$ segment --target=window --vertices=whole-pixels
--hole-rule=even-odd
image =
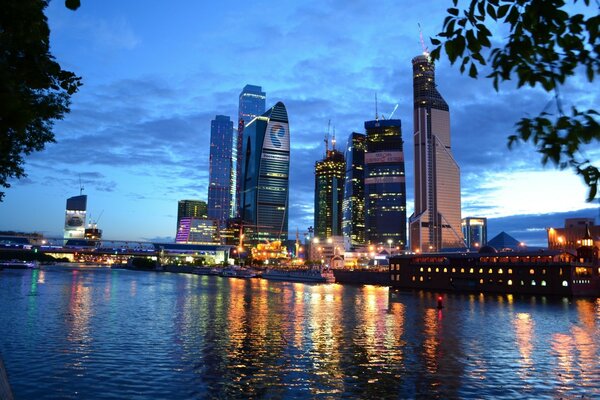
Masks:
[[[482,279],[480,279],[479,282],[481,284],[483,284],[484,280]]]
[[[420,269],[420,272],[423,272],[424,270],[422,266]]]
[[[508,269],[508,274],[512,274],[513,273],[512,269]]]
[[[463,273],[465,272],[464,268],[461,268],[460,272]]]
[[[490,268],[488,271],[489,274],[492,274],[493,272],[494,271]]]
[[[437,268],[436,267],[435,272],[439,272],[439,268]]]
[[[456,269],[454,268],[452,268],[452,272],[455,273],[456,271]]]
[[[416,281],[416,277],[414,276],[412,276],[412,280],[413,282]]]
[[[508,280],[508,282],[507,282],[509,286],[512,286],[513,282],[512,284],[512,280]]]
[[[429,272],[431,272],[431,268],[430,267],[426,270]]]
[[[481,267],[479,270],[480,275],[482,272],[483,274],[483,270]]]
[[[423,276],[420,276],[419,281],[422,282],[423,282]]]
[[[541,281],[541,286],[546,286],[546,281],[544,280]]]
[[[443,271],[445,274],[447,272],[447,268],[444,268]]]
[[[530,269],[530,271],[529,271],[531,275],[534,275],[535,274],[535,270],[534,269]]]
[[[536,286],[536,284],[535,280],[532,280],[531,283],[532,286]]]
[[[565,287],[567,287],[568,286],[568,282],[565,280],[562,281],[562,286]]]
[[[499,269],[498,270],[498,274],[503,274],[503,270],[501,268]]]

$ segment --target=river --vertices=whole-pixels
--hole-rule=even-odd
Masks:
[[[572,299],[466,294],[443,294],[444,309],[436,310],[437,294],[424,292],[392,292],[386,287],[305,284],[182,274],[143,272],[79,266],[57,265],[34,270],[5,270],[0,272],[0,349],[16,399],[117,399],[284,398],[600,398],[600,299]]]

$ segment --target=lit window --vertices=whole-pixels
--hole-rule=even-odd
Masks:
[[[533,274],[531,275],[535,274],[535,273],[534,269],[530,269],[530,274]]]
[[[508,282],[507,282],[510,287],[512,284],[512,280],[508,280]]]
[[[423,277],[421,276],[420,275],[419,281],[423,282],[421,281],[423,281]]]
[[[412,276],[412,281],[416,281],[416,277],[414,276]]]
[[[439,272],[439,268],[437,268],[436,267],[435,272]]]
[[[568,283],[565,279],[562,283],[562,286],[567,287],[568,285]]]
[[[501,269],[499,269],[498,272],[498,274],[503,274],[503,270]]]
[[[472,267],[469,271],[470,273],[474,273],[474,269]]]
[[[430,267],[426,270],[429,272],[431,272],[431,268]]]
[[[546,281],[544,280],[541,281],[541,286],[546,286]]]
[[[493,272],[494,271],[490,268],[488,271],[489,274],[492,274]]]
[[[454,268],[452,268],[452,272],[455,273],[456,271],[456,269]]]
[[[532,286],[536,286],[536,284],[535,280],[532,280],[531,283]]]
[[[443,271],[445,274],[447,272],[447,268],[444,268]]]
[[[508,274],[512,274],[513,273],[512,269],[508,269]]]
[[[461,268],[460,272],[463,273],[464,273],[465,269],[464,271],[464,268]]]
[[[480,275],[482,272],[483,274],[483,270],[481,267],[479,270]]]
[[[480,279],[479,282],[481,284],[483,284],[484,281],[482,280],[484,279]]]

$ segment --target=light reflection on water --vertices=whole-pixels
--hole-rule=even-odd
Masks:
[[[33,271],[2,271],[0,278],[0,350],[8,370],[16,398],[203,398],[362,397],[431,398],[600,397],[600,300],[574,300],[468,294],[444,295],[444,310],[436,310],[436,293],[389,292],[388,288],[373,286],[312,285],[202,276],[151,273],[97,268],[71,268],[55,266]]]

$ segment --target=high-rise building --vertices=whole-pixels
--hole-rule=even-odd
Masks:
[[[204,219],[208,218],[207,203],[201,200],[178,200],[177,226],[177,231],[179,230],[180,222],[183,218],[199,218]]]
[[[366,135],[359,133],[352,133],[348,138],[345,156],[346,163],[344,196],[342,208],[343,217],[342,222],[342,227],[343,235],[349,245],[350,249],[352,249],[365,244],[365,219],[364,196],[364,159],[366,147]]]
[[[232,212],[232,217],[239,215],[241,184],[242,162],[241,164],[243,143],[242,142],[244,127],[250,123],[254,118],[261,115],[265,112],[266,102],[266,93],[262,91],[262,86],[246,85],[243,89],[239,96],[238,121],[238,127],[235,137],[232,155],[234,160],[234,166],[232,176],[232,181],[235,182],[234,190],[232,194],[233,205]]]
[[[365,198],[365,225],[366,241],[371,244],[381,244],[403,248],[406,244],[406,192],[403,141],[401,131],[401,121],[396,119],[386,120],[376,120],[364,122],[367,135],[366,142],[364,182]]]
[[[487,243],[487,218],[473,217],[467,217],[463,218],[461,223],[463,236],[464,236],[466,246],[471,249],[476,249],[486,245]]]
[[[325,159],[315,162],[315,178],[314,227],[316,236],[322,238],[328,238],[332,236],[341,236],[342,230],[342,208],[344,191],[345,165],[344,155],[340,151],[336,150],[334,145],[333,150],[326,149],[326,154]]]
[[[288,215],[290,138],[287,112],[283,103],[279,102],[260,116],[255,118],[244,128],[242,154],[240,215],[244,223],[255,227],[252,237],[247,238],[247,242],[254,243],[276,240],[286,241],[288,234]]]
[[[67,199],[66,203],[66,207],[64,231],[64,238],[67,239],[84,238],[85,236],[87,202],[87,195],[79,195]]]
[[[209,169],[208,208],[208,218],[218,220],[220,225],[224,225],[227,218],[230,217],[232,205],[231,191],[232,177],[232,165],[233,127],[233,123],[228,116],[218,115],[211,122],[210,154]]]
[[[218,221],[210,219],[206,219],[187,217],[181,219],[176,237],[176,243],[199,244],[219,244],[219,239],[218,235],[219,229]]]
[[[414,120],[414,170],[415,190],[414,213],[410,218],[410,242],[412,251],[438,251],[445,248],[465,248],[461,227],[460,170],[451,152],[449,107],[436,88],[434,66],[426,55],[421,55],[413,58]]]

